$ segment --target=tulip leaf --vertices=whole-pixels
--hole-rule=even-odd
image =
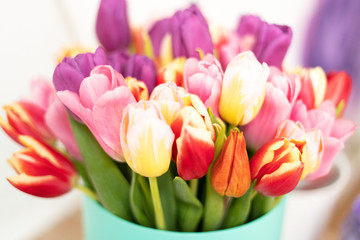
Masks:
[[[154,212],[152,204],[150,203],[150,207],[147,201],[148,197],[150,197],[150,201],[151,201],[151,196],[146,196],[146,189],[145,192],[141,187],[140,178],[144,178],[134,172],[132,174],[132,179],[130,187],[130,203],[131,209],[136,221],[141,225],[149,227],[155,227],[154,222]],[[149,186],[144,186],[147,187],[148,191],[147,193],[149,193]]]
[[[166,173],[159,177],[157,179],[160,195],[165,220],[166,224],[166,228],[167,230],[176,231],[176,200],[175,196],[174,187],[172,183],[172,177],[170,171],[166,172]]]
[[[234,198],[231,203],[224,218],[222,228],[229,228],[241,225],[242,224],[246,223],[247,220],[249,216],[251,207],[251,199],[253,191],[253,184],[248,190],[245,195],[242,196],[238,198]]]
[[[83,163],[77,160],[72,160],[72,161],[75,166],[77,171],[81,177],[82,180],[84,185],[91,190],[94,190],[93,184],[92,184],[87,172],[87,171]]]
[[[202,228],[203,231],[211,231],[219,229],[223,217],[224,211],[224,197],[217,193],[213,188],[211,184],[210,177],[211,168],[209,171],[206,177],[206,190],[205,194],[204,213]]]
[[[259,193],[258,192],[254,198],[253,197],[249,220],[253,220],[260,217],[268,212],[276,205],[277,201],[278,200],[274,197],[272,197],[264,196]]]
[[[210,108],[208,108],[208,111],[209,115],[214,127],[216,135],[215,145],[215,149],[214,160],[216,160],[219,155],[226,140],[226,126],[222,120],[218,118],[215,117]]]
[[[76,121],[70,117],[70,120],[73,132],[86,166],[87,171],[98,197],[100,202],[107,210],[116,215],[127,220],[132,220],[132,217],[129,199],[130,188],[129,184],[113,160],[106,154],[92,134],[86,126]]]
[[[192,232],[197,230],[199,224],[203,214],[203,207],[201,203],[194,195],[188,185],[183,179],[179,177],[175,177],[173,181],[175,192],[177,204],[177,214],[178,226],[180,231],[188,232]]]

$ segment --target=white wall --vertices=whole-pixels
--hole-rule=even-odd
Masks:
[[[98,0],[34,0],[30,1],[24,0],[7,1],[3,0],[0,3],[0,106],[8,104],[28,94],[29,81],[40,76],[51,79],[53,70],[55,66],[55,60],[62,48],[76,44],[80,44],[86,47],[96,47],[97,42],[94,29],[96,13],[98,5]],[[132,24],[143,25],[154,17],[170,15],[179,7],[186,7],[189,2],[195,2],[199,4],[205,16],[210,20],[215,23],[232,27],[236,25],[240,15],[246,13],[256,13],[269,22],[289,25],[293,28],[294,39],[286,60],[288,66],[293,66],[300,62],[298,55],[302,38],[302,33],[314,1],[306,0],[299,1],[279,0],[256,0],[250,1],[246,0],[198,1],[183,1],[155,0],[151,1],[139,0],[128,0],[129,14]],[[6,177],[11,176],[15,174],[5,161],[13,152],[21,148],[12,141],[0,130],[0,239],[30,239],[65,215],[79,203],[79,195],[75,193],[54,200],[42,199],[27,195],[15,189],[6,181]]]

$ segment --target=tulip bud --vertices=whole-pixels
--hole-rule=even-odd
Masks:
[[[265,86],[269,73],[269,69],[266,63],[260,64],[252,52],[248,51],[237,55],[229,64],[224,74],[219,104],[219,111],[220,115],[224,120],[233,125],[245,125],[255,118],[261,107],[265,97]]]
[[[216,192],[223,196],[224,195],[232,197],[240,197],[246,193],[250,186],[251,182],[250,169],[249,165],[249,161],[246,149],[246,145],[245,140],[243,134],[232,130],[223,147],[219,157],[215,162],[212,168],[211,175],[211,183]]]
[[[199,98],[195,95],[191,95],[184,98],[185,107],[181,109],[177,117],[171,125],[171,127],[175,135],[176,143],[174,151],[174,158],[176,161],[178,173],[184,180],[189,180],[203,177],[207,172],[213,160],[215,152],[215,147],[214,143],[215,139],[215,132],[208,114],[205,107]]]
[[[352,87],[352,83],[351,78],[345,71],[340,71],[342,72],[331,72],[327,74],[327,85],[326,89],[325,98],[331,100],[335,105],[337,109],[337,117],[341,117],[342,116],[348,101],[351,91]]]
[[[149,96],[149,94],[146,86],[144,82],[140,81],[139,82],[136,78],[128,77],[125,80],[127,85],[131,91],[137,101],[142,100],[148,100]]]
[[[301,99],[308,109],[317,108],[323,101],[325,96],[327,85],[327,80],[326,75],[323,69],[319,67],[313,68],[299,68],[291,71],[296,74],[300,77],[301,85],[302,86],[299,95],[299,99]]]
[[[185,89],[190,93],[198,95],[205,105],[208,109],[210,107],[215,116],[219,116],[218,111],[218,107],[221,89],[221,85],[223,77],[223,72],[219,62],[213,55],[208,54],[200,61],[194,58],[189,58],[186,62],[184,68],[184,81]]]
[[[306,141],[301,141],[289,140],[285,138],[275,138],[264,145],[255,153],[250,162],[251,175],[252,179],[256,181],[255,189],[261,194],[265,196],[280,196],[290,192],[296,187],[301,177],[304,168],[303,149]]]
[[[173,82],[168,82],[170,83],[161,84],[156,87],[153,91],[150,97],[150,99],[155,101],[159,103],[161,107],[161,111],[166,121],[170,126],[177,116],[179,112],[184,106],[183,97],[185,95],[185,91],[182,87],[177,87],[175,83]]]
[[[181,57],[175,59],[160,69],[157,78],[157,85],[164,83],[171,82],[175,82],[177,86],[183,86],[183,76],[184,66],[186,59],[186,58]]]
[[[128,22],[126,4],[126,0],[101,0],[96,22],[96,33],[99,40],[106,50],[113,51],[119,49],[121,50],[126,48],[129,44],[130,40],[130,30]]]
[[[165,120],[162,115],[159,104],[154,101],[141,101],[141,102],[130,104],[124,109],[120,130],[120,139],[125,159],[132,170],[141,175],[147,177],[158,177],[165,173],[168,169],[171,161],[172,147],[174,140],[174,134],[171,130],[170,126],[166,124]]]
[[[156,83],[156,74],[157,74],[155,65],[153,61],[151,59],[144,55],[135,55],[137,54],[130,56],[126,64],[125,70],[123,75],[127,77],[128,76],[134,77],[135,78],[145,83],[148,89],[149,93],[151,93]]]
[[[205,53],[213,53],[213,44],[210,33],[208,25],[205,19],[200,11],[196,5],[193,5],[188,8],[182,11],[181,10],[177,11],[171,19],[170,28],[171,35],[172,39],[172,48],[174,57],[184,56],[187,57],[199,57],[197,49],[201,49]]]
[[[15,187],[20,190],[29,194],[41,197],[54,197],[59,196],[71,190],[74,182],[76,179],[76,171],[71,161],[50,147],[28,136],[20,136],[19,138],[22,144],[27,147],[24,150],[14,153],[12,158],[8,160],[9,164],[19,173],[19,175],[8,178],[8,181]]]

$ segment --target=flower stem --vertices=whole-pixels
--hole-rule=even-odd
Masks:
[[[84,193],[93,199],[93,200],[98,201],[98,198],[94,191],[93,191],[90,189],[80,184],[78,184],[74,187],[76,188]]]
[[[190,188],[195,197],[197,196],[198,188],[198,179],[193,179],[191,180],[190,181]]]
[[[160,196],[158,186],[156,177],[149,177],[149,180],[152,198],[153,200],[153,204],[155,213],[155,217],[156,225],[158,229],[166,230],[166,228],[164,216],[162,208]]]

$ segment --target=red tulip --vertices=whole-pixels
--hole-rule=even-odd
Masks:
[[[20,174],[7,179],[13,186],[22,191],[29,194],[41,197],[56,197],[68,192],[72,189],[73,183],[76,178],[76,171],[72,163],[65,157],[53,149],[49,146],[44,144],[29,136],[20,136],[19,139],[26,148],[21,151],[14,153],[12,157],[8,161],[11,166]]]
[[[242,132],[231,131],[231,132],[225,143],[219,156],[215,162],[212,169],[211,174],[211,183],[216,192],[217,192],[221,195],[224,195],[234,197],[240,197],[246,193],[250,186],[251,182],[250,169],[249,165],[249,161],[246,149],[246,145],[244,137]]]
[[[303,157],[307,155],[303,151],[306,141],[301,141],[289,140],[285,138],[276,138],[261,147],[254,155],[250,162],[251,175],[252,179],[256,181],[255,189],[264,196],[280,196],[290,192],[296,187],[301,177],[304,166],[304,161]]]
[[[337,117],[341,117],[347,104],[350,94],[352,88],[352,84],[351,77],[344,71],[340,71],[342,72],[331,72],[327,74],[327,87],[325,95],[325,99],[328,99],[332,101],[335,105],[337,109]]]
[[[50,130],[46,124],[45,119],[45,110],[39,106],[29,102],[21,101],[3,107],[7,116],[7,123],[4,119],[0,118],[0,125],[7,134],[15,141],[21,144],[18,139],[19,135],[27,135],[37,139],[48,143],[52,143],[55,141],[55,137]]]
[[[212,162],[214,157],[215,149],[214,140],[215,142],[215,132],[209,116],[203,103],[196,95],[189,95],[188,98],[184,98],[185,107],[181,109],[176,119],[172,122],[171,127],[175,135],[176,143],[173,153],[174,158],[176,162],[179,176],[186,180],[201,178],[207,173],[208,169]]]

